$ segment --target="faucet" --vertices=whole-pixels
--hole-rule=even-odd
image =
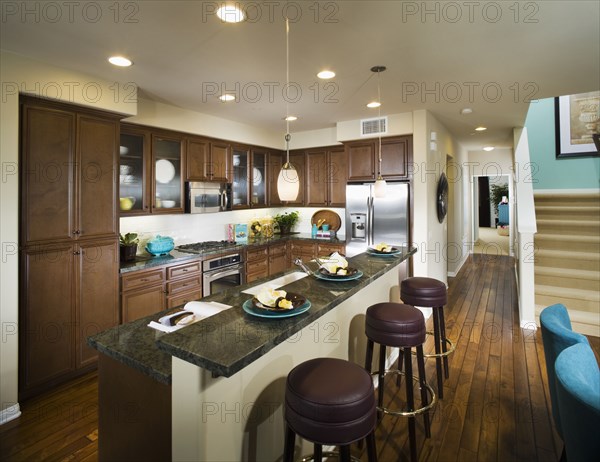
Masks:
[[[300,258],[296,258],[294,261],[294,264],[300,267],[303,271],[309,275],[312,275],[312,271],[308,268],[307,267]]]

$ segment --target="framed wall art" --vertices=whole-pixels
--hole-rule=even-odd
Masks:
[[[593,136],[600,133],[600,91],[564,96],[555,98],[556,149],[556,158],[562,158],[600,156],[599,151],[594,142]]]

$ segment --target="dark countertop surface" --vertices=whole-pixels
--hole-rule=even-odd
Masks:
[[[233,307],[172,333],[163,333],[146,326],[149,322],[178,309],[165,311],[108,330],[88,338],[88,344],[99,351],[166,384],[171,384],[171,355],[211,371],[215,375],[229,377],[250,364],[270,350],[319,318],[384,274],[393,269],[416,252],[416,248],[406,249],[398,256],[379,257],[364,253],[348,259],[350,267],[357,268],[365,274],[359,279],[343,282],[331,282],[308,276],[285,286],[286,291],[307,295],[312,305],[309,311],[298,316],[281,319],[269,319],[253,317],[242,310],[242,303],[253,296],[241,292],[248,288],[297,270],[293,269],[222,293],[203,298],[202,301],[216,301]],[[314,262],[310,268],[316,269]]]
[[[254,247],[292,240],[299,240],[328,243],[345,244],[345,240],[338,239],[337,237],[327,238],[313,238],[310,234],[298,233],[293,233],[284,235],[275,234],[272,238],[257,238],[259,239],[250,238],[247,243],[241,244],[224,249],[208,251],[198,254],[185,252],[174,249],[169,254],[164,256],[138,255],[135,261],[131,262],[122,262],[120,265],[120,274],[172,264],[183,263],[187,260],[204,259],[209,256],[220,254],[226,254],[243,251],[245,247]]]

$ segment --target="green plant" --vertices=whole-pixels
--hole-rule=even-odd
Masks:
[[[497,215],[498,213],[498,205],[502,200],[503,196],[506,196],[508,198],[509,193],[508,184],[497,185],[495,184],[491,186],[490,201],[494,208]]]
[[[119,234],[119,241],[121,246],[128,246],[137,245],[139,241],[138,238],[138,234],[136,233],[126,233],[125,235]]]
[[[294,211],[292,212],[288,212],[281,214],[277,214],[274,218],[274,220],[280,230],[281,231],[285,229],[290,230],[299,220],[300,216],[298,211]]]

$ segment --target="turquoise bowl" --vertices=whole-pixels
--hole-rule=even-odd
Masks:
[[[148,253],[155,256],[166,255],[170,253],[174,248],[174,242],[172,238],[167,236],[163,236],[157,235],[155,238],[148,242],[145,248]]]

